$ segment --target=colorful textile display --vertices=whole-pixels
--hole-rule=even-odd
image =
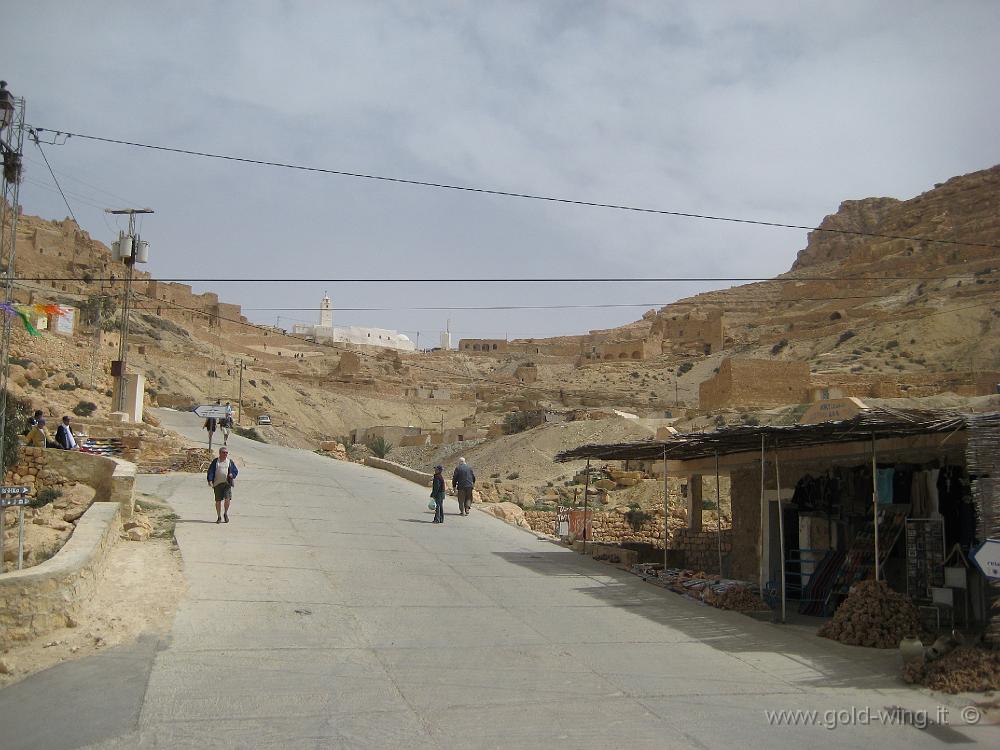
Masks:
[[[0,310],[9,315],[19,317],[30,336],[40,336],[41,334],[32,324],[29,315],[33,313],[59,317],[66,313],[59,305],[53,304],[38,304],[24,305],[18,304],[0,303]]]

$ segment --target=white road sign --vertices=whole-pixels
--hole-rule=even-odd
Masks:
[[[204,405],[199,405],[193,410],[196,415],[203,418],[213,418],[220,419],[227,416],[227,408],[225,405],[209,404]]]
[[[972,558],[987,578],[1000,579],[1000,539],[986,539],[972,554]]]
[[[0,486],[0,507],[4,507],[25,506],[30,504],[31,499],[28,495],[31,489],[27,486]]]

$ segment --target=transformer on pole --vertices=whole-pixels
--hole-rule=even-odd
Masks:
[[[148,263],[148,244],[139,238],[135,230],[135,215],[155,213],[152,208],[137,209],[128,209],[106,209],[106,213],[118,215],[127,215],[129,219],[128,231],[120,233],[119,239],[112,243],[112,252],[113,260],[122,262],[126,265],[125,286],[123,298],[118,359],[112,363],[112,374],[117,385],[115,411],[125,412],[127,400],[127,368],[129,323],[131,304],[131,289],[135,263]]]

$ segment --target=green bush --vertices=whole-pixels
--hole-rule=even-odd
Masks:
[[[62,495],[61,490],[49,487],[46,487],[39,491],[36,497],[31,503],[31,507],[37,508],[49,504]]]
[[[9,360],[10,364],[18,365],[26,369],[30,368],[33,363],[30,359],[23,358],[11,357]]]
[[[87,401],[80,401],[72,410],[75,415],[82,417],[90,417],[98,407],[95,403]]]
[[[624,515],[625,519],[634,531],[639,531],[642,525],[653,518],[651,514],[642,510],[637,503],[632,503],[629,509]]]
[[[693,369],[693,362],[684,362],[678,367],[677,372],[678,375],[682,375]]]
[[[70,391],[74,390],[78,387],[75,383],[69,382],[65,382],[58,385],[58,390]]]
[[[34,388],[38,388],[42,385],[42,381],[40,379],[29,377],[25,379],[29,385]]]
[[[374,455],[379,458],[385,458],[391,452],[393,445],[387,441],[386,441],[384,437],[379,436],[371,439],[366,444],[369,450]]]
[[[27,419],[31,412],[31,403],[16,398],[8,392],[6,403],[6,412],[5,433],[2,437],[3,447],[4,466],[10,468],[16,464],[19,456],[20,435],[27,429]]]
[[[519,472],[513,472],[509,474],[508,473],[507,478],[509,480],[515,480],[519,478]]]

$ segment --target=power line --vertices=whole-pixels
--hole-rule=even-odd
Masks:
[[[492,283],[551,283],[555,284],[576,283],[758,283],[845,282],[916,281],[942,281],[977,278],[976,272],[967,274],[930,276],[920,275],[836,276],[756,277],[538,277],[430,278],[295,278],[255,277],[251,278],[209,277],[202,278],[184,277],[151,278],[147,280],[166,283],[370,283],[416,284],[437,283],[445,284]],[[57,282],[80,281],[80,277],[45,277],[38,280]],[[102,278],[94,277],[93,281],[115,281],[112,277]],[[1000,270],[991,268],[980,272],[980,276]]]
[[[69,213],[75,223],[79,224],[72,209],[69,204],[65,194],[63,191],[47,158],[36,135],[32,132],[33,139],[58,190],[63,199]]]
[[[827,233],[939,244],[1000,249],[1000,244],[897,235],[856,230],[821,227],[704,214],[573,199],[536,194],[440,183],[265,160],[164,146],[43,128],[38,127],[35,131],[53,133],[57,136],[75,137],[95,141],[172,153],[250,164],[407,185],[564,204],[694,219],[778,228],[814,231]]]
[[[135,201],[125,198],[79,178],[69,174],[63,170],[60,170],[55,173],[60,175],[65,179],[81,184],[98,192],[114,198],[124,204],[138,204],[142,201]],[[27,160],[33,163],[39,163],[29,158]]]
[[[273,328],[236,319],[209,313],[202,310],[155,298],[139,292],[133,293],[158,304],[144,309],[149,310],[159,305],[165,305],[195,313],[207,317],[240,325],[310,345],[331,349],[341,352],[345,350],[330,343],[314,341],[304,336],[281,331],[277,331]],[[486,377],[436,368],[420,364],[408,362],[408,367],[438,374],[471,381],[507,386],[512,383]],[[352,350],[360,356],[376,359],[380,359],[380,353]]]

